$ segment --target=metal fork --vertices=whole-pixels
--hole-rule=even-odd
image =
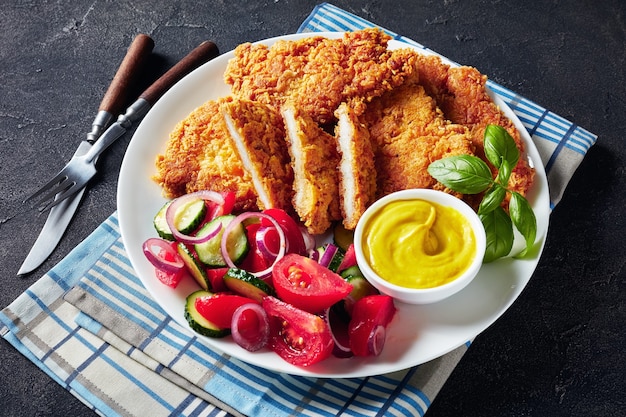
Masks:
[[[96,162],[99,155],[129,129],[134,122],[139,120],[146,114],[150,107],[149,103],[145,100],[136,100],[118,120],[107,129],[100,139],[95,142],[88,152],[80,156],[74,156],[58,173],[39,189],[23,201],[26,202],[32,201],[40,195],[38,211],[42,212],[55,206],[81,189],[96,173]]]
[[[215,57],[219,54],[218,48],[213,42],[205,41],[193,50],[173,67],[156,81],[141,94],[138,100],[133,103],[123,115],[119,116],[118,120],[107,129],[102,136],[89,150],[86,154],[73,157],[62,170],[43,186],[24,200],[25,203],[31,201],[40,196],[38,211],[44,211],[55,206],[82,188],[96,173],[96,161],[99,155],[120,137],[136,122],[140,120],[164,93],[184,76],[202,64]]]

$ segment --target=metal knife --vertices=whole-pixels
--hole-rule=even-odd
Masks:
[[[154,42],[148,35],[140,34],[135,37],[118,69],[101,102],[97,113],[92,125],[92,130],[87,135],[87,139],[80,143],[74,155],[76,156],[85,154],[119,113],[127,102],[131,85],[135,83],[154,46]],[[80,203],[85,191],[85,186],[79,192],[51,208],[43,228],[17,274],[22,275],[32,271],[45,261],[57,245],[74,215]]]

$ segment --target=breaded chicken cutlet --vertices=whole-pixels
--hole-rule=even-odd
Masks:
[[[335,112],[338,122],[335,131],[335,135],[340,156],[339,173],[339,198],[341,203],[342,221],[344,227],[349,230],[353,230],[362,214],[375,199],[376,191],[377,171],[375,167],[375,156],[368,128],[359,119],[359,114],[363,113],[361,101],[355,99],[349,103],[342,103]]]
[[[368,100],[403,83],[405,78],[415,71],[414,54],[407,50],[387,51],[387,43],[392,38],[376,28],[347,33],[340,39],[329,39],[317,36],[291,41],[280,40],[270,47],[259,44],[241,44],[234,50],[235,57],[229,61],[224,77],[226,83],[231,85],[232,95],[266,103],[278,109],[287,101],[296,103],[320,125],[334,123],[334,113],[341,103],[355,97]]]
[[[306,228],[312,234],[320,234],[325,232],[333,222],[341,219],[341,214],[339,202],[339,179],[338,172],[339,158],[335,138],[320,127],[308,114],[304,113],[300,107],[290,102],[282,106],[281,112],[287,133],[287,140],[294,176],[293,188],[294,192],[293,205],[296,212]]]
[[[469,130],[463,125],[451,123],[443,117],[443,113],[437,106],[435,100],[426,93],[423,87],[415,82],[408,82],[372,101],[368,106],[362,118],[369,131],[375,151],[375,162],[377,177],[377,196],[380,197],[396,191],[411,188],[426,188],[445,189],[427,171],[429,163],[450,156],[465,154],[474,155],[474,148]]]
[[[240,45],[226,67],[225,80],[231,87],[231,95],[205,104],[190,114],[172,133],[164,154],[158,157],[156,181],[163,186],[165,196],[172,197],[202,189],[236,192],[238,211],[278,207],[297,215],[312,234],[324,233],[334,221],[341,220],[347,229],[354,229],[363,212],[375,199],[395,191],[410,188],[433,188],[453,193],[429,175],[427,169],[431,162],[445,157],[464,154],[475,155],[484,159],[483,134],[487,124],[497,124],[507,129],[517,143],[521,156],[509,182],[508,187],[525,195],[534,180],[534,170],[529,166],[520,133],[488,95],[485,76],[472,67],[452,67],[434,56],[423,55],[411,49],[387,50],[388,36],[375,29],[346,33],[343,38],[333,40],[315,36],[293,41],[279,41],[271,47],[249,44]],[[453,192],[476,208],[481,196],[463,196]]]
[[[533,183],[535,172],[533,168],[529,166],[524,143],[519,132],[511,120],[501,111],[488,94],[486,87],[487,77],[479,72],[476,68],[465,66],[453,67],[443,63],[439,57],[421,55],[417,54],[417,64],[420,83],[435,100],[446,118],[453,123],[465,125],[470,130],[475,149],[476,155],[484,159],[484,151],[483,144],[485,127],[489,124],[499,125],[506,129],[515,141],[520,153],[518,164],[512,172],[509,182],[509,188],[525,196]]]
[[[236,194],[236,210],[252,210],[257,208],[257,194],[250,175],[246,171],[235,149],[232,145],[227,128],[219,111],[218,101],[209,101],[193,111],[171,131],[164,153],[157,156],[156,164],[157,172],[153,178],[162,188],[165,197],[174,198],[184,194],[202,190],[230,191]]]
[[[244,99],[236,99],[229,97],[220,100],[220,111],[230,134],[230,138],[245,169],[252,179],[258,198],[257,205],[259,209],[279,208],[288,211],[292,211],[293,181],[293,171],[291,167],[291,160],[285,142],[285,133],[283,121],[278,112],[264,104]]]

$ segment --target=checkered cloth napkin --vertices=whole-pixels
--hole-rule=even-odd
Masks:
[[[148,294],[130,265],[118,228],[117,213],[114,213],[64,259],[0,313],[0,334],[53,379],[99,414],[109,416],[169,416],[238,415],[279,416],[302,415],[423,415],[468,347],[468,343],[433,361],[400,372],[363,378],[322,379],[281,374],[255,367],[215,351],[173,321]],[[505,101],[521,119],[538,148],[547,172],[553,206],[558,202],[571,176],[597,137],[593,134],[503,87],[489,81],[489,87]],[[316,7],[300,28],[299,32],[346,31],[375,26],[369,22],[326,3]],[[396,39],[423,48],[414,41],[388,31]]]

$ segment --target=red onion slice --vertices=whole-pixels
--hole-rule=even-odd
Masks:
[[[172,245],[172,242],[159,238],[149,238],[143,243],[142,248],[145,255],[149,262],[156,268],[169,273],[178,273],[184,266],[184,262]]]
[[[286,237],[284,231],[276,220],[269,215],[258,212],[244,212],[236,217],[229,223],[225,229],[221,239],[221,254],[228,266],[234,269],[236,266],[230,257],[227,250],[227,239],[232,230],[245,220],[252,218],[266,219],[272,223],[278,232],[279,240],[279,251],[271,265],[264,270],[256,272],[251,272],[254,276],[261,278],[268,276],[272,271],[275,263],[283,257],[286,251]]]
[[[175,217],[178,210],[180,208],[191,201],[200,199],[213,202],[222,206],[225,202],[224,196],[219,193],[213,191],[205,190],[184,195],[173,200],[166,211],[166,221],[175,239],[186,244],[198,244],[206,242],[217,235],[221,229],[221,227],[205,236],[199,237],[187,235],[182,233],[176,228],[175,221]]]
[[[318,250],[314,249],[314,250],[309,251],[309,258],[310,258],[319,263],[319,261],[320,255]]]
[[[386,328],[382,325],[378,325],[373,328],[368,338],[368,350],[372,355],[377,356],[382,352],[385,343],[386,335]]]
[[[231,334],[234,340],[238,345],[247,350],[253,352],[265,347],[268,342],[270,333],[269,320],[267,314],[260,304],[252,303],[247,303],[237,308],[233,315],[231,325]]]
[[[315,244],[316,246],[315,238],[308,231],[305,227],[299,226],[299,228],[303,237],[304,242],[305,246],[305,253],[309,253],[313,250],[315,249]]]
[[[348,333],[349,317],[343,317],[335,311],[335,307],[329,307],[325,312],[323,316],[330,329],[332,338],[334,342],[333,355],[340,358],[345,358],[352,357],[353,353],[349,345],[349,337]]]
[[[336,254],[338,250],[337,246],[331,243],[329,243],[326,247],[318,263],[323,266],[327,268],[330,264],[333,258]]]
[[[269,247],[267,240],[270,236],[268,235],[271,233],[278,233],[274,227],[266,226],[260,226],[256,234],[256,240],[257,246],[259,250],[263,256],[266,261],[272,261],[279,254],[276,252]]]

